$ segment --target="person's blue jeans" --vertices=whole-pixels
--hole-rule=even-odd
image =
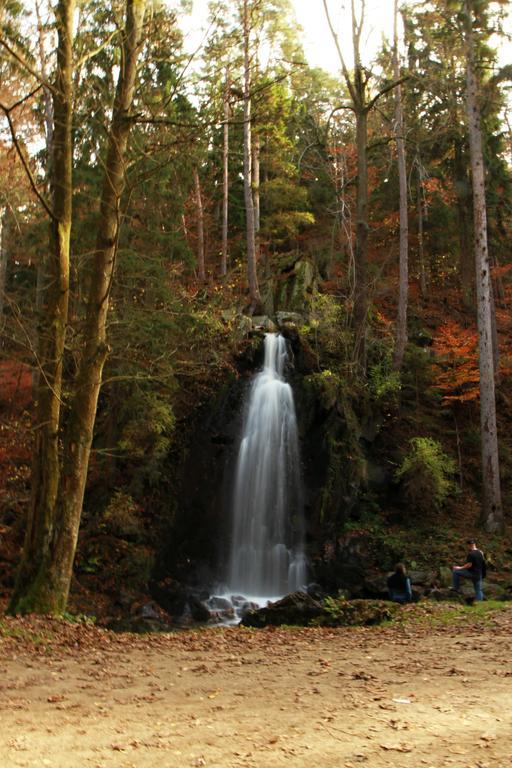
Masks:
[[[400,591],[389,589],[388,591],[390,600],[400,603],[412,602],[412,590],[411,586],[410,579],[406,578],[406,587],[405,591]]]
[[[483,580],[481,577],[475,579],[473,574],[467,568],[462,570],[454,570],[452,573],[452,588],[458,591],[460,588],[460,578],[466,578],[471,579],[473,583],[475,594],[475,598],[478,602],[484,599],[483,588]]]

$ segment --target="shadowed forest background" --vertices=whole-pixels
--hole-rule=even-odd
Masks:
[[[294,362],[288,374],[295,393],[305,490],[306,544],[311,579],[326,592],[366,598],[381,595],[374,579],[402,559],[430,585],[439,567],[460,561],[466,536],[475,535],[488,556],[496,596],[511,595],[510,542],[506,530],[512,499],[512,261],[511,257],[512,193],[511,64],[503,64],[507,3],[485,1],[406,3],[397,8],[397,38],[384,41],[374,61],[365,61],[365,19],[357,2],[346,17],[353,30],[352,51],[340,50],[340,77],[308,67],[289,0],[241,0],[211,3],[211,25],[192,63],[184,51],[178,9],[141,0],[45,3],[6,0],[0,9],[0,581],[2,605],[14,612],[88,613],[107,625],[132,615],[150,599],[170,617],[179,616],[187,599],[214,586],[225,555],[230,477],[247,383],[260,366],[263,333],[278,330],[287,338]],[[485,171],[485,194],[478,196],[474,139],[478,128]],[[481,415],[481,402],[495,409],[496,430]]]

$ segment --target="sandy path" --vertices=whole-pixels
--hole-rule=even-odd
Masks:
[[[334,630],[213,630],[143,638],[116,636],[95,630],[82,642],[79,630],[64,642],[36,647],[12,640],[0,642],[0,767],[34,766],[111,768],[179,768],[189,766],[245,767],[314,766],[345,768],[365,764],[373,768],[394,767],[510,768],[512,759],[512,609],[484,625],[434,630],[425,628]]]

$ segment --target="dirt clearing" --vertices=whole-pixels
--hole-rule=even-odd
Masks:
[[[405,767],[510,768],[512,760],[512,608],[472,622],[466,614],[449,627],[416,625],[350,629],[216,629],[147,636],[117,635],[86,625],[34,619],[2,619],[0,638],[0,767],[50,766],[54,768],[185,768],[192,766],[265,768],[292,766],[399,768]]]

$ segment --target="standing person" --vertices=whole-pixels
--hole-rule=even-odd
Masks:
[[[463,566],[453,566],[452,571],[452,587],[456,592],[460,591],[460,578],[468,578],[472,580],[474,588],[476,601],[480,601],[484,599],[483,590],[483,580],[486,575],[486,565],[484,556],[481,550],[477,548],[475,540],[471,539],[467,541],[468,549],[467,560]]]
[[[396,564],[394,573],[389,576],[387,580],[387,584],[389,597],[392,601],[400,603],[411,602],[412,600],[412,592],[411,583],[403,563]]]

